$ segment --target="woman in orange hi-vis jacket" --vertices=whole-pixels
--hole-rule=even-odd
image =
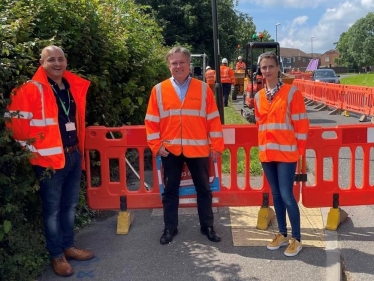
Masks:
[[[169,244],[178,232],[178,221],[179,189],[183,164],[186,163],[190,171],[197,195],[197,204],[201,233],[207,236],[210,241],[219,242],[221,238],[213,227],[212,194],[209,184],[209,156],[216,159],[223,152],[224,146],[222,128],[219,114],[213,94],[207,84],[189,76],[189,68],[191,57],[190,52],[184,47],[174,47],[168,53],[166,58],[172,77],[160,83],[153,87],[148,105],[145,122],[148,144],[154,155],[160,155],[164,172],[164,179],[165,187],[162,196],[164,215],[164,230],[160,240],[160,244]]]
[[[288,246],[284,253],[287,256],[295,256],[302,250],[300,227],[300,214],[298,205],[293,194],[293,184],[298,160],[305,154],[306,143],[309,126],[309,121],[307,116],[302,93],[294,86],[287,84],[283,84],[282,80],[278,78],[280,71],[279,60],[275,53],[265,53],[260,56],[260,68],[263,76],[266,82],[265,88],[256,93],[254,101],[255,107],[255,116],[258,129],[259,157],[266,177],[271,187],[274,205],[278,224],[279,232],[275,237],[266,247],[270,250],[274,250],[278,249],[282,246]],[[286,210],[289,217],[292,229],[292,236],[289,240],[287,236]]]

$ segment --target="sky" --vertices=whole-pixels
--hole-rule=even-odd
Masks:
[[[277,39],[281,47],[296,48],[308,53],[324,53],[329,50],[336,49],[334,43],[338,42],[341,34],[349,29],[357,20],[366,16],[370,12],[374,12],[374,0],[354,0],[350,1],[332,0],[239,0],[239,4],[235,9],[252,17],[258,33],[266,29],[273,39]],[[277,22],[281,24],[276,27]]]

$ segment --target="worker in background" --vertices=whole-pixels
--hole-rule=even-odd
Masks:
[[[223,95],[224,101],[224,106],[227,107],[228,105],[229,95],[231,91],[231,86],[236,84],[235,83],[235,75],[233,70],[228,66],[228,62],[227,58],[223,58],[222,60],[222,64],[220,67],[220,72],[222,88]]]
[[[242,56],[239,56],[238,58],[238,62],[236,64],[236,71],[244,70],[245,72],[246,66],[245,62],[243,62],[243,60]]]
[[[209,86],[214,94],[215,90],[213,89],[215,88],[214,86],[216,78],[216,71],[210,68],[212,67],[208,66],[206,68],[205,76],[206,82]]]

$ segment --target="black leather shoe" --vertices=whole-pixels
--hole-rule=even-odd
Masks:
[[[220,236],[216,232],[213,227],[201,227],[201,233],[207,236],[208,239],[213,242],[220,242],[221,240]]]
[[[174,236],[178,234],[178,229],[176,228],[172,229],[164,229],[163,234],[160,239],[160,244],[162,244],[162,245],[170,243],[173,239]]]

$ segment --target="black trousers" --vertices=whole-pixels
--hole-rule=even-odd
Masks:
[[[164,215],[164,220],[165,228],[176,228],[178,225],[179,190],[182,169],[185,161],[190,171],[192,179],[197,193],[197,204],[199,219],[201,227],[213,227],[212,194],[209,184],[209,157],[195,158],[186,158],[183,154],[176,156],[171,153],[166,157],[161,157],[164,171],[164,183],[165,187],[162,195],[162,199]]]
[[[223,94],[224,106],[228,106],[229,94],[230,96],[231,88],[231,83],[222,83],[222,90]]]

